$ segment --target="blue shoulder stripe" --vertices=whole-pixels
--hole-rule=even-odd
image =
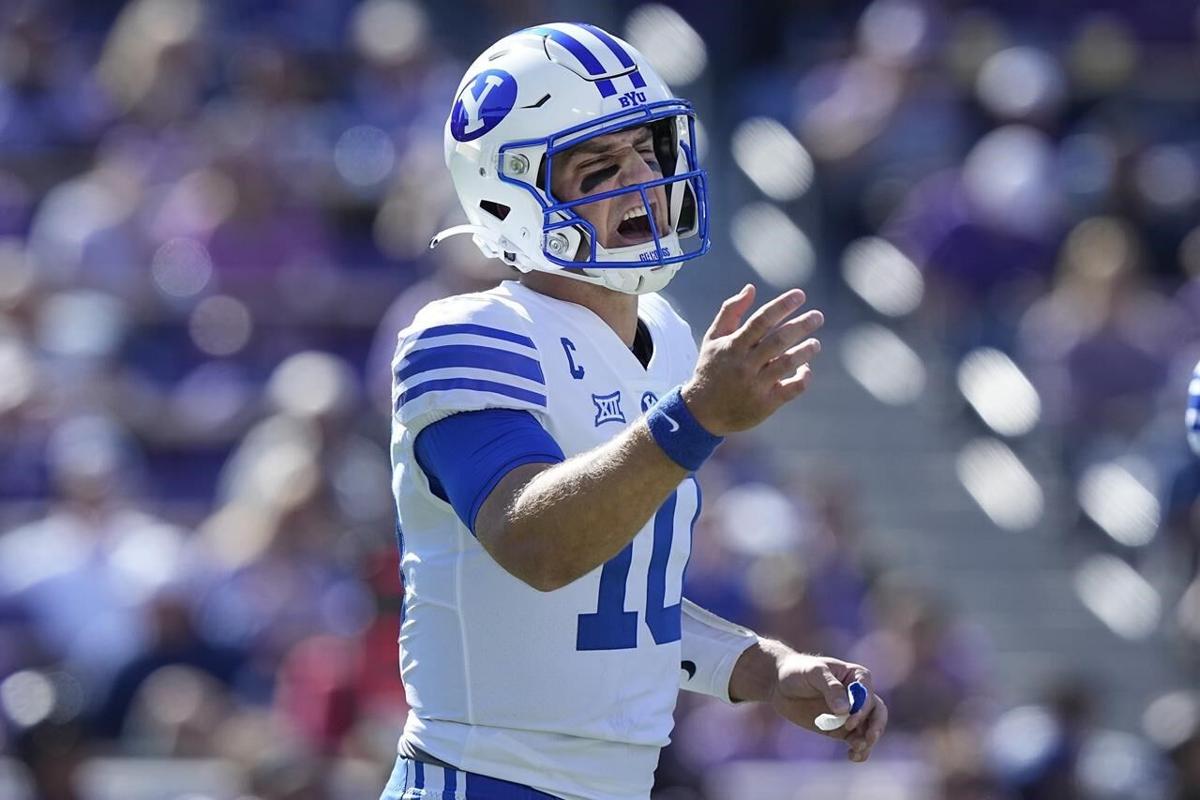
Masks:
[[[596,56],[581,42],[567,34],[556,29],[545,27],[534,27],[528,31],[550,38],[569,51],[592,76],[603,75],[606,71]],[[604,78],[593,81],[603,97],[614,96],[618,92],[610,79]]]
[[[492,393],[502,395],[544,407],[546,406],[546,396],[540,393],[492,381],[462,378],[451,378],[427,381],[417,385],[398,396],[397,408],[429,392],[462,389]]]
[[[521,344],[531,348],[535,347],[534,343],[530,338],[510,331],[477,324],[462,323],[435,326],[425,329],[417,336],[416,340],[459,334],[473,334]]]
[[[646,83],[631,56],[616,40],[603,30],[593,25],[586,23],[572,23],[589,32],[607,46],[617,58],[624,68],[632,67],[633,71],[630,75],[634,88],[644,88]]]
[[[430,370],[444,368],[476,368],[519,376],[544,385],[544,375],[537,360],[525,355],[483,345],[441,345],[411,352],[397,365],[396,382],[402,382],[413,375]]]

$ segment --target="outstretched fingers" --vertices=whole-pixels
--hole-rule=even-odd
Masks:
[[[779,406],[802,391],[807,380],[807,365],[821,348],[815,340],[804,341],[825,321],[821,312],[812,311],[788,320],[807,299],[800,289],[789,290],[763,305],[743,321],[757,295],[752,285],[748,285],[724,302],[705,335],[693,375],[683,388],[684,398],[695,417],[711,432],[722,435],[754,427],[775,412]],[[764,374],[766,364],[772,364],[770,371]]]
[[[733,334],[734,341],[747,348],[754,347],[792,313],[805,302],[806,296],[801,289],[791,289],[761,307]]]
[[[785,403],[797,397],[806,390],[811,379],[811,366],[806,363],[798,368],[793,374],[775,384],[774,391],[781,403]]]
[[[810,338],[768,362],[762,371],[764,377],[775,383],[783,381],[795,375],[798,370],[803,366],[810,363],[821,351],[821,344],[818,339]]]
[[[747,284],[735,295],[725,300],[714,319],[706,335],[706,339],[713,339],[728,335],[737,330],[743,317],[750,307],[756,294],[755,287],[751,284]]]
[[[814,309],[780,324],[753,347],[752,352],[754,358],[761,364],[765,364],[814,334],[824,323],[823,313]]]

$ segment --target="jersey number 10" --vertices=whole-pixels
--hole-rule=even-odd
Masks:
[[[631,649],[637,646],[638,612],[625,610],[628,576],[632,562],[633,546],[632,541],[604,565],[601,572],[596,613],[578,614],[577,650],[602,650]],[[653,523],[653,543],[647,578],[646,607],[646,622],[655,643],[659,645],[681,640],[681,608],[679,602],[665,606],[667,571],[675,530],[675,519],[679,490],[675,490],[656,512]],[[696,512],[689,526],[689,534],[700,509],[699,484],[691,477],[696,494]]]

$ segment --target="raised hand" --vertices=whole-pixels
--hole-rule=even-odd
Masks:
[[[756,293],[753,285],[747,285],[737,294],[724,302],[704,337],[694,374],[681,390],[691,414],[711,433],[720,435],[752,428],[770,416],[783,405],[800,395],[807,387],[811,372],[810,362],[820,351],[820,341],[809,337],[825,322],[821,311],[811,310],[797,317],[791,317],[805,302],[806,297],[802,289],[789,290],[758,309],[743,324],[742,319],[753,303]]]

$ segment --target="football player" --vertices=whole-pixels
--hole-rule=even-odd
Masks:
[[[593,25],[553,23],[521,31],[496,42],[470,66],[458,89],[445,129],[445,156],[469,223],[438,235],[470,234],[481,251],[514,267],[520,276],[492,290],[431,303],[401,335],[394,364],[392,461],[406,591],[400,638],[401,671],[412,708],[399,744],[399,759],[383,797],[624,799],[649,797],[660,748],[668,742],[679,687],[733,702],[765,701],[786,718],[813,731],[819,714],[848,714],[847,685],[872,682],[868,669],[836,659],[804,654],[707,613],[682,597],[682,579],[702,498],[694,473],[727,434],[754,427],[805,390],[819,342],[811,336],[822,323],[820,311],[800,313],[804,292],[788,291],[754,311],[751,285],[725,301],[697,348],[689,327],[657,292],[709,246],[706,177],[698,162],[693,107],[674,95],[635,48]],[[864,761],[886,726],[887,708],[872,691],[865,705],[827,735],[846,740],[851,761]]]

